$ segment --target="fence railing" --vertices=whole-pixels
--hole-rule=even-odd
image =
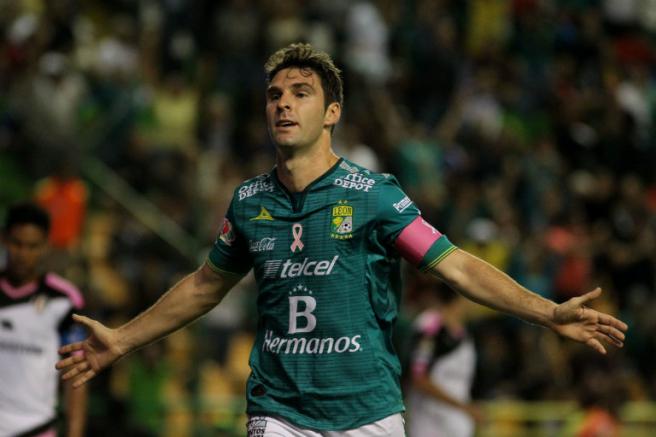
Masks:
[[[200,246],[197,240],[147,198],[138,192],[107,165],[95,157],[87,156],[82,167],[86,178],[128,211],[140,222],[156,235],[166,242],[192,262],[196,262],[200,255]]]
[[[530,402],[508,401],[492,401],[481,404],[487,420],[477,428],[476,437],[576,437],[572,430],[572,424],[576,424],[583,413],[574,402]],[[241,397],[222,397],[202,398],[197,405],[198,411],[191,417],[183,422],[189,424],[188,432],[178,427],[175,432],[178,437],[188,436],[228,436],[232,437],[245,436],[245,400]],[[629,402],[621,408],[619,416],[621,424],[620,437],[656,437],[656,402]],[[178,417],[187,414],[191,416],[191,409],[178,402],[170,405],[169,414]]]
[[[483,404],[487,420],[477,431],[476,437],[574,437],[573,430],[582,417],[584,413],[575,402],[528,402],[506,401],[493,401]],[[656,402],[628,402],[619,410],[619,418],[621,425],[620,436],[633,437],[647,437],[656,436]]]

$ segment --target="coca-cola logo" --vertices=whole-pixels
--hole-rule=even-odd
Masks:
[[[249,241],[249,251],[252,253],[269,251],[273,250],[275,246],[275,242],[276,238],[269,237],[265,237],[260,240],[256,241]]]

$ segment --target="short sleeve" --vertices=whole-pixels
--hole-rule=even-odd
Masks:
[[[413,337],[414,341],[412,349],[411,362],[411,370],[414,377],[427,375],[430,367],[434,360],[436,353],[436,344],[435,339],[442,327],[442,319],[439,313],[430,311],[421,314],[418,318],[415,324],[415,332]]]
[[[60,345],[62,346],[73,343],[83,341],[87,336],[87,331],[84,326],[74,322],[71,311],[67,316],[64,322],[60,327]]]
[[[208,256],[207,263],[215,272],[241,276],[245,275],[252,267],[252,261],[250,257],[244,237],[239,231],[235,218],[234,209],[234,197],[224,219],[221,228],[213,246]]]
[[[383,242],[388,245],[393,245],[403,258],[422,271],[428,271],[457,248],[448,240],[449,239],[421,217],[420,211],[404,192],[400,188],[396,179],[390,176],[382,185],[379,199],[378,212],[379,227]]]
[[[382,241],[386,244],[391,245],[402,230],[420,215],[420,211],[412,201],[403,191],[400,187],[395,177],[389,175],[380,185],[378,201],[378,212],[377,216],[378,224],[378,229]]]

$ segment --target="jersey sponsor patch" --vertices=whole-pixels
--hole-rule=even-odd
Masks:
[[[265,261],[263,268],[263,278],[275,278],[282,263],[282,260],[276,259],[278,260],[269,260]]]
[[[41,355],[44,353],[44,349],[38,345],[25,343],[16,341],[4,340],[0,340],[0,351],[8,353],[17,354],[22,354]]]
[[[300,262],[294,262],[289,259],[283,261],[278,259],[265,261],[263,267],[263,278],[275,278],[279,277],[283,279],[299,277],[320,276],[328,276],[332,274],[336,263],[340,255],[336,255],[330,260],[311,260],[307,258]]]
[[[275,220],[273,218],[267,209],[263,206],[261,206],[261,209],[258,215],[254,217],[250,218],[250,221],[257,221],[262,220],[271,221]]]
[[[398,202],[394,203],[393,202],[393,207],[400,213],[402,212],[409,207],[413,203],[408,196],[406,196]]]
[[[376,181],[372,178],[368,177],[362,173],[352,173],[336,178],[333,182],[334,185],[353,190],[369,192],[371,188],[375,185]]]
[[[360,342],[362,335],[346,336],[337,338],[331,337],[306,337],[292,336],[282,337],[276,336],[272,330],[266,330],[262,347],[262,351],[274,354],[295,355],[313,355],[334,354],[353,353],[362,350]]]
[[[263,192],[273,192],[274,188],[274,184],[270,179],[270,175],[264,174],[256,177],[254,181],[248,184],[243,186],[238,189],[238,197],[239,201],[253,196],[258,193]]]
[[[303,285],[299,284],[290,291],[289,302],[290,306],[289,313],[289,323],[288,334],[307,333],[312,332],[316,327],[317,323],[317,319],[313,312],[317,306],[317,300],[312,296],[310,296],[313,292]],[[304,320],[305,323],[299,322],[299,320]],[[306,294],[304,295],[292,295],[294,294]]]
[[[228,218],[224,218],[224,220],[220,234],[219,239],[229,246],[233,246],[232,245],[236,238],[233,228],[232,224]]]
[[[332,208],[331,227],[330,237],[336,239],[349,239],[353,237],[352,230],[353,232],[353,214],[354,210],[352,206],[346,204],[346,201],[339,201],[337,205]]]
[[[256,417],[252,417],[248,420],[247,427],[247,432],[248,437],[264,437],[267,425],[267,419],[264,417],[254,416]]]
[[[274,250],[275,246],[275,242],[276,238],[274,237],[265,237],[261,239],[255,241],[249,240],[249,250],[251,253],[255,253],[269,251]]]

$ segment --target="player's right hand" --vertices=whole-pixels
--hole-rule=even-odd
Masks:
[[[119,336],[116,330],[108,328],[99,322],[84,316],[74,314],[73,319],[86,327],[90,335],[83,341],[69,344],[61,347],[59,353],[66,356],[56,363],[56,368],[62,371],[62,380],[72,380],[74,387],[79,387],[95,376],[102,370],[118,360],[123,354],[119,346]]]
[[[585,305],[591,301],[599,297],[603,291],[598,287],[592,291],[571,299],[558,305],[554,311],[551,328],[558,333],[563,336],[585,344],[602,354],[608,353],[603,343],[609,344],[619,347],[624,347],[625,333],[628,328],[627,324],[610,315],[595,310]]]

